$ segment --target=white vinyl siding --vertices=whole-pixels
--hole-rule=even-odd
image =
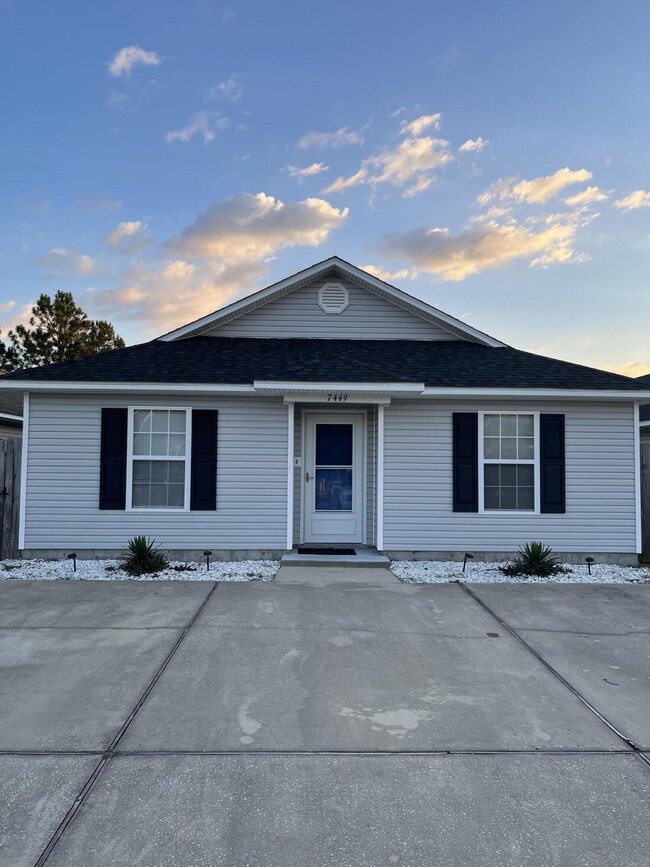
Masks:
[[[29,452],[25,530],[25,549],[97,549],[120,548],[135,534],[152,535],[164,549],[286,549],[287,411],[280,398],[165,397],[142,394],[120,397],[113,395],[30,395]],[[219,410],[218,434],[217,511],[99,511],[101,407],[132,405],[205,408]]]
[[[513,551],[524,542],[539,539],[559,552],[576,551],[626,553],[635,552],[635,474],[634,417],[632,403],[579,402],[431,401],[395,401],[385,410],[384,549],[390,551]],[[565,414],[566,460],[566,514],[507,513],[453,513],[452,508],[452,412],[545,412]]]
[[[341,281],[349,291],[349,305],[339,314],[328,314],[318,305],[318,289],[332,279],[316,281],[266,305],[223,324],[205,333],[212,336],[226,337],[281,338],[293,337],[304,338],[448,340],[460,339],[444,329],[417,316],[353,283]]]

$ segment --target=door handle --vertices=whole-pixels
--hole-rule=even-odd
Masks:
[[[309,482],[312,477],[309,472],[306,472],[305,479],[306,482]]]

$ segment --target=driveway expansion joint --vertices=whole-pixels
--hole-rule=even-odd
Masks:
[[[69,809],[35,863],[34,867],[44,867],[56,846],[85,801],[108,762],[115,756],[117,746],[159,680],[169,665],[180,646],[206,606],[219,585],[218,580],[212,584],[207,594],[184,628],[158,668],[129,715],[123,723],[105,750],[101,750],[101,758],[86,781]]]
[[[636,755],[650,767],[650,760],[639,746],[624,734],[609,720],[575,687],[537,651],[533,648],[519,632],[512,627],[491,608],[470,588],[461,580],[451,582],[456,584],[467,594],[485,611],[491,616],[511,635],[516,639],[559,681],[593,714],[615,735],[626,744],[630,749]]]

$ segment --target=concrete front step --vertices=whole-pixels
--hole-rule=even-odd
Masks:
[[[355,555],[301,554],[295,549],[285,554],[281,559],[282,566],[345,567],[373,567],[386,568],[390,563],[390,559],[375,549],[353,546],[356,553]]]

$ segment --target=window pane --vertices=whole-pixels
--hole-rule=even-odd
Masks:
[[[506,459],[517,459],[517,440],[512,437],[503,437],[501,440],[501,453],[500,457]]]
[[[134,410],[134,431],[151,431],[151,410]]]
[[[500,436],[500,416],[497,414],[484,415],[484,436]]]
[[[534,483],[534,465],[521,465],[517,467],[517,481],[519,486],[527,486],[532,487]]]
[[[491,486],[498,487],[500,483],[500,465],[496,464],[489,464],[484,466],[484,480],[486,486]]]
[[[508,436],[509,437],[517,435],[517,416],[513,414],[503,414],[501,417],[501,436],[504,437]]]
[[[316,424],[316,466],[352,466],[353,436],[353,424],[328,424]]]
[[[151,435],[148,433],[134,433],[133,446],[133,454],[138,455],[150,455],[150,439]]]
[[[521,510],[534,510],[534,492],[533,488],[518,488],[518,508]]]
[[[315,510],[320,511],[352,511],[352,469],[320,469],[316,468]]]
[[[516,487],[501,487],[501,509],[506,510],[516,510]]]
[[[185,448],[186,438],[184,433],[171,433],[169,436],[169,444],[168,451],[169,455],[185,455]]]
[[[168,455],[168,434],[164,433],[152,433],[151,438],[151,455]]]
[[[168,479],[168,462],[164,461],[152,461],[150,463],[151,471],[150,469],[152,483],[157,484],[166,484]]]
[[[172,484],[168,488],[168,498],[167,505],[171,508],[183,508],[184,504],[184,485]]]
[[[144,482],[149,483],[151,476],[151,461],[133,461],[133,482]]]
[[[170,411],[169,416],[169,431],[177,433],[186,433],[186,413],[183,411]]]
[[[518,415],[518,434],[520,437],[524,436],[529,437],[533,436],[533,415]]]
[[[154,410],[152,414],[152,430],[155,432],[167,432],[169,428],[169,412],[166,410]]]
[[[499,449],[500,441],[497,437],[487,437],[484,441],[484,457],[488,459],[498,459],[500,455]]]
[[[163,508],[167,506],[167,486],[162,484],[153,484],[151,487],[151,499],[150,504],[152,508]]]
[[[184,462],[175,461],[166,462],[168,469],[168,482],[175,484],[184,484],[185,474],[185,466]]]
[[[500,465],[500,484],[503,486],[510,486],[515,487],[517,483],[517,465]]]
[[[484,494],[484,509],[496,510],[499,509],[499,487],[486,487]]]
[[[534,460],[534,438],[524,437],[518,439],[518,455],[519,459]]]
[[[147,485],[141,484],[134,484],[132,494],[132,504],[133,508],[146,508],[150,506],[149,495],[150,489],[148,483]]]

